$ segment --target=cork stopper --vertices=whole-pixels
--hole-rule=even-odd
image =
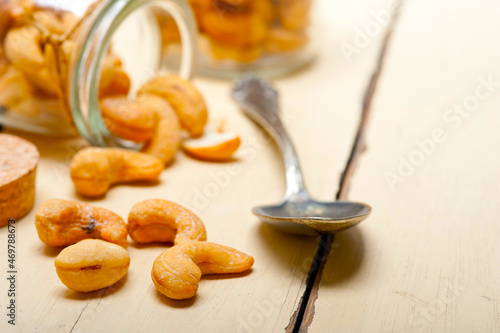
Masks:
[[[34,202],[36,168],[39,161],[39,153],[35,145],[23,139],[13,135],[5,134],[0,134],[0,226],[6,225],[9,219],[17,220],[26,215],[32,209]]]

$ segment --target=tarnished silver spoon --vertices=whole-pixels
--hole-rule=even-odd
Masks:
[[[286,232],[307,235],[314,235],[328,233],[333,233],[353,227],[367,218],[371,212],[371,207],[365,204],[345,201],[327,202],[320,202],[312,199],[305,188],[299,163],[294,146],[288,134],[280,117],[278,93],[267,80],[249,74],[245,74],[234,82],[232,93],[232,97],[242,108],[247,115],[263,127],[277,142],[282,152],[285,166],[287,187],[283,202],[277,205],[254,207],[251,211],[264,222]]]

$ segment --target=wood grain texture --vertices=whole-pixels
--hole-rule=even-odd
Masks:
[[[382,38],[377,38],[377,44],[380,44],[372,75],[369,79],[362,99],[360,115],[356,134],[353,141],[351,151],[347,159],[345,167],[340,177],[339,185],[335,199],[338,200],[348,200],[348,193],[350,188],[351,182],[355,176],[355,171],[361,157],[366,148],[366,133],[371,113],[373,99],[377,91],[378,84],[385,62],[385,56],[390,43],[393,32],[395,28],[402,4],[401,0],[397,5],[388,9],[382,9],[382,12],[389,13],[385,18],[385,24],[379,24],[382,31],[382,26],[387,25]],[[286,332],[307,332],[314,318],[315,312],[315,304],[318,297],[319,290],[324,268],[332,250],[335,234],[330,235],[324,235],[319,238],[318,245],[314,259],[309,272],[305,290],[298,307],[290,319],[290,323],[286,328]],[[373,18],[373,13],[381,13],[373,10],[370,13]],[[348,56],[345,61],[351,62],[352,61]]]
[[[229,98],[230,83],[197,78],[196,83],[206,97],[212,118],[227,117],[227,128],[241,135],[243,141],[237,164],[200,163],[179,154],[175,163],[163,173],[157,186],[117,186],[111,189],[104,200],[90,202],[111,210],[126,218],[131,207],[139,201],[151,198],[162,198],[182,204],[197,212],[206,224],[208,240],[231,246],[255,257],[255,265],[250,273],[234,277],[203,277],[198,296],[193,300],[181,302],[170,301],[157,293],[149,277],[154,259],[165,249],[160,246],[129,246],[131,265],[126,280],[104,290],[84,295],[68,291],[58,280],[54,267],[54,260],[59,251],[45,247],[36,236],[33,211],[18,224],[18,263],[19,269],[18,292],[18,331],[85,332],[200,332],[267,332],[284,330],[304,291],[306,277],[317,245],[317,239],[286,235],[260,223],[249,211],[253,206],[280,201],[285,189],[283,167],[277,149],[256,125],[247,119]],[[368,8],[358,16],[356,5],[373,6],[364,1],[358,1],[347,9],[354,19],[346,21],[342,19],[341,3],[335,3],[331,11],[321,11],[324,38],[320,40],[320,53],[317,62],[305,72],[275,81],[281,95],[284,117],[301,159],[307,186],[317,199],[330,200],[337,186],[338,179],[348,155],[358,116],[359,102],[374,59],[371,49],[358,55],[356,61],[348,66],[338,48],[338,42],[352,38],[352,29],[369,13]],[[35,208],[51,197],[84,201],[75,195],[68,173],[68,160],[83,144],[77,140],[60,140],[20,134],[37,145],[42,157],[39,167]],[[1,245],[6,239],[6,228],[0,230]],[[4,321],[0,321],[0,332],[10,330]],[[7,258],[3,245],[0,249],[0,258]],[[6,281],[0,278],[0,290],[5,290]],[[7,298],[2,292],[0,305],[6,304]]]
[[[479,90],[483,95],[489,93],[467,117],[442,119],[449,109],[471,99],[482,79],[500,82],[500,24],[497,18],[500,6],[496,1],[409,0],[400,19],[374,101],[367,140],[368,148],[353,177],[349,198],[370,203],[374,209],[372,217],[358,227],[335,236],[310,318],[309,332],[483,332],[496,331],[500,325],[500,291],[498,285],[500,250],[497,239],[500,232],[498,204],[500,160],[495,152],[500,147],[499,118],[500,87],[493,84]],[[227,117],[229,128],[242,136],[243,144],[235,164],[200,163],[178,154],[176,163],[163,173],[157,186],[116,186],[103,200],[93,202],[126,218],[131,207],[140,200],[156,197],[175,201],[196,211],[206,224],[209,240],[252,254],[257,262],[250,273],[229,277],[203,277],[197,298],[182,302],[170,301],[157,293],[150,278],[152,263],[165,247],[130,245],[131,266],[127,278],[113,287],[86,295],[68,291],[57,279],[53,262],[59,251],[43,246],[36,234],[33,211],[17,224],[18,264],[17,325],[14,329],[1,319],[0,331],[101,332],[239,332],[283,332],[300,302],[319,239],[286,235],[260,223],[249,211],[255,205],[278,202],[284,191],[283,167],[275,147],[258,127],[245,118],[229,98],[230,86],[228,82],[199,79],[195,82],[206,96],[212,118]],[[332,200],[348,156],[359,120],[363,94],[374,69],[384,30],[374,34],[348,61],[340,48],[343,42],[353,44],[357,31],[375,20],[374,14],[388,8],[389,0],[316,1],[322,18],[319,60],[307,71],[275,81],[281,93],[285,119],[302,162],[307,186],[318,200]],[[60,140],[20,134],[37,145],[42,157],[38,169],[35,209],[50,197],[84,201],[75,195],[68,173],[69,158],[83,145],[81,140]],[[386,172],[398,173],[401,158],[418,157],[419,143],[429,138],[440,128],[446,137],[424,160],[391,189],[386,179]],[[0,266],[7,267],[6,228],[0,228]],[[5,310],[7,281],[0,278],[0,309]]]
[[[359,165],[351,191],[350,197],[373,204],[374,212],[368,221],[356,228],[335,236],[334,248],[325,268],[320,286],[311,332],[324,332],[334,330],[340,332],[494,332],[500,327],[499,277],[500,248],[498,242],[499,229],[497,204],[500,160],[495,152],[500,143],[498,106],[500,101],[500,84],[499,46],[500,26],[493,12],[498,13],[500,5],[492,1],[479,1],[472,4],[465,1],[408,1],[395,34],[373,107],[373,115],[367,140],[369,148]],[[457,118],[452,107],[464,104],[466,118]],[[411,159],[417,165],[399,170],[401,159]],[[402,176],[391,189],[387,172]],[[494,83],[484,85],[490,75]],[[482,99],[475,97],[478,92]]]
[[[90,202],[116,212],[125,219],[134,204],[147,198],[163,198],[182,204],[196,211],[205,223],[208,233],[208,240],[233,247],[254,256],[256,263],[250,273],[224,277],[203,277],[197,297],[188,301],[171,301],[157,293],[150,276],[153,261],[166,247],[158,245],[148,246],[131,245],[128,249],[131,257],[131,265],[126,279],[107,289],[87,294],[81,294],[67,290],[58,279],[54,267],[54,259],[60,250],[48,248],[38,239],[34,225],[34,211],[17,224],[18,246],[18,329],[26,331],[83,332],[165,331],[179,332],[218,331],[222,326],[236,332],[240,327],[259,327],[268,330],[285,325],[303,286],[303,280],[308,270],[302,268],[314,251],[314,240],[281,234],[270,228],[263,227],[250,212],[250,208],[260,200],[277,200],[283,190],[280,180],[281,164],[266,143],[252,160],[246,154],[234,167],[241,168],[229,173],[227,164],[204,163],[192,160],[180,154],[176,163],[162,174],[158,186],[117,186],[111,189],[105,199]],[[23,135],[38,145],[42,155],[37,186],[36,208],[49,198],[61,198],[84,201],[76,196],[68,174],[67,143],[45,138]],[[257,129],[251,124],[242,121],[243,126],[234,129],[245,138],[255,135]],[[228,107],[229,127],[233,124],[232,117],[241,117],[235,108]],[[248,184],[272,184],[276,178],[276,186],[248,189]],[[205,208],[203,199],[195,199],[198,191],[208,193],[203,196],[209,202]],[[3,244],[7,238],[6,229],[2,228],[0,235]],[[8,258],[3,247],[1,257]],[[256,169],[261,171],[256,176],[251,173]],[[223,93],[215,89],[218,96]]]

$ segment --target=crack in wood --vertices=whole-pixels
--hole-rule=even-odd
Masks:
[[[289,332],[299,332],[301,324],[305,320],[312,321],[312,317],[314,316],[314,307],[311,312],[306,312],[307,306],[310,302],[314,303],[318,295],[318,289],[319,279],[315,279],[318,275],[320,277],[325,265],[324,264],[328,258],[329,253],[334,239],[334,235],[325,235],[320,237],[319,243],[320,243],[316,251],[308,276],[305,290],[298,307],[291,318],[289,324],[284,331]]]
[[[81,311],[78,317],[72,327],[69,333],[72,333],[75,327],[79,321],[83,313],[89,305],[93,300],[90,300]],[[100,304],[103,299],[106,295],[106,294],[109,289],[109,287],[108,287],[104,289],[104,291],[97,304],[94,308],[94,312]]]
[[[377,86],[383,69],[386,53],[404,2],[405,1],[401,0],[393,16],[382,43],[377,60],[376,67],[368,83],[363,99],[361,117],[351,152],[343,172],[340,178],[339,188],[335,198],[338,200],[347,200],[349,189],[359,158],[366,149],[366,144],[365,135],[371,112],[372,103],[377,90]],[[314,257],[313,262],[309,271],[305,290],[298,307],[290,319],[289,325],[285,328],[285,332],[290,333],[303,332],[307,332],[314,318],[315,308],[315,302],[318,298],[319,286],[324,268],[330,253],[331,253],[334,235],[324,235],[320,237],[319,244]]]
[[[89,301],[81,311],[78,317],[72,327],[70,331],[70,333],[72,333],[75,327],[79,321],[83,313],[90,303],[92,301]]]

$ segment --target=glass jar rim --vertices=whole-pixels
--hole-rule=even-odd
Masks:
[[[158,6],[170,14],[177,24],[181,37],[182,58],[180,62],[179,76],[190,80],[195,68],[196,39],[195,41],[196,21],[188,3],[182,0],[109,0],[99,5],[89,17],[84,27],[71,61],[74,65],[70,69],[69,77],[68,102],[74,124],[81,135],[93,145],[102,146],[119,146],[127,148],[134,148],[138,145],[125,140],[119,139],[109,132],[103,121],[99,106],[99,84],[103,62],[113,35],[126,18],[137,10],[149,5]]]

